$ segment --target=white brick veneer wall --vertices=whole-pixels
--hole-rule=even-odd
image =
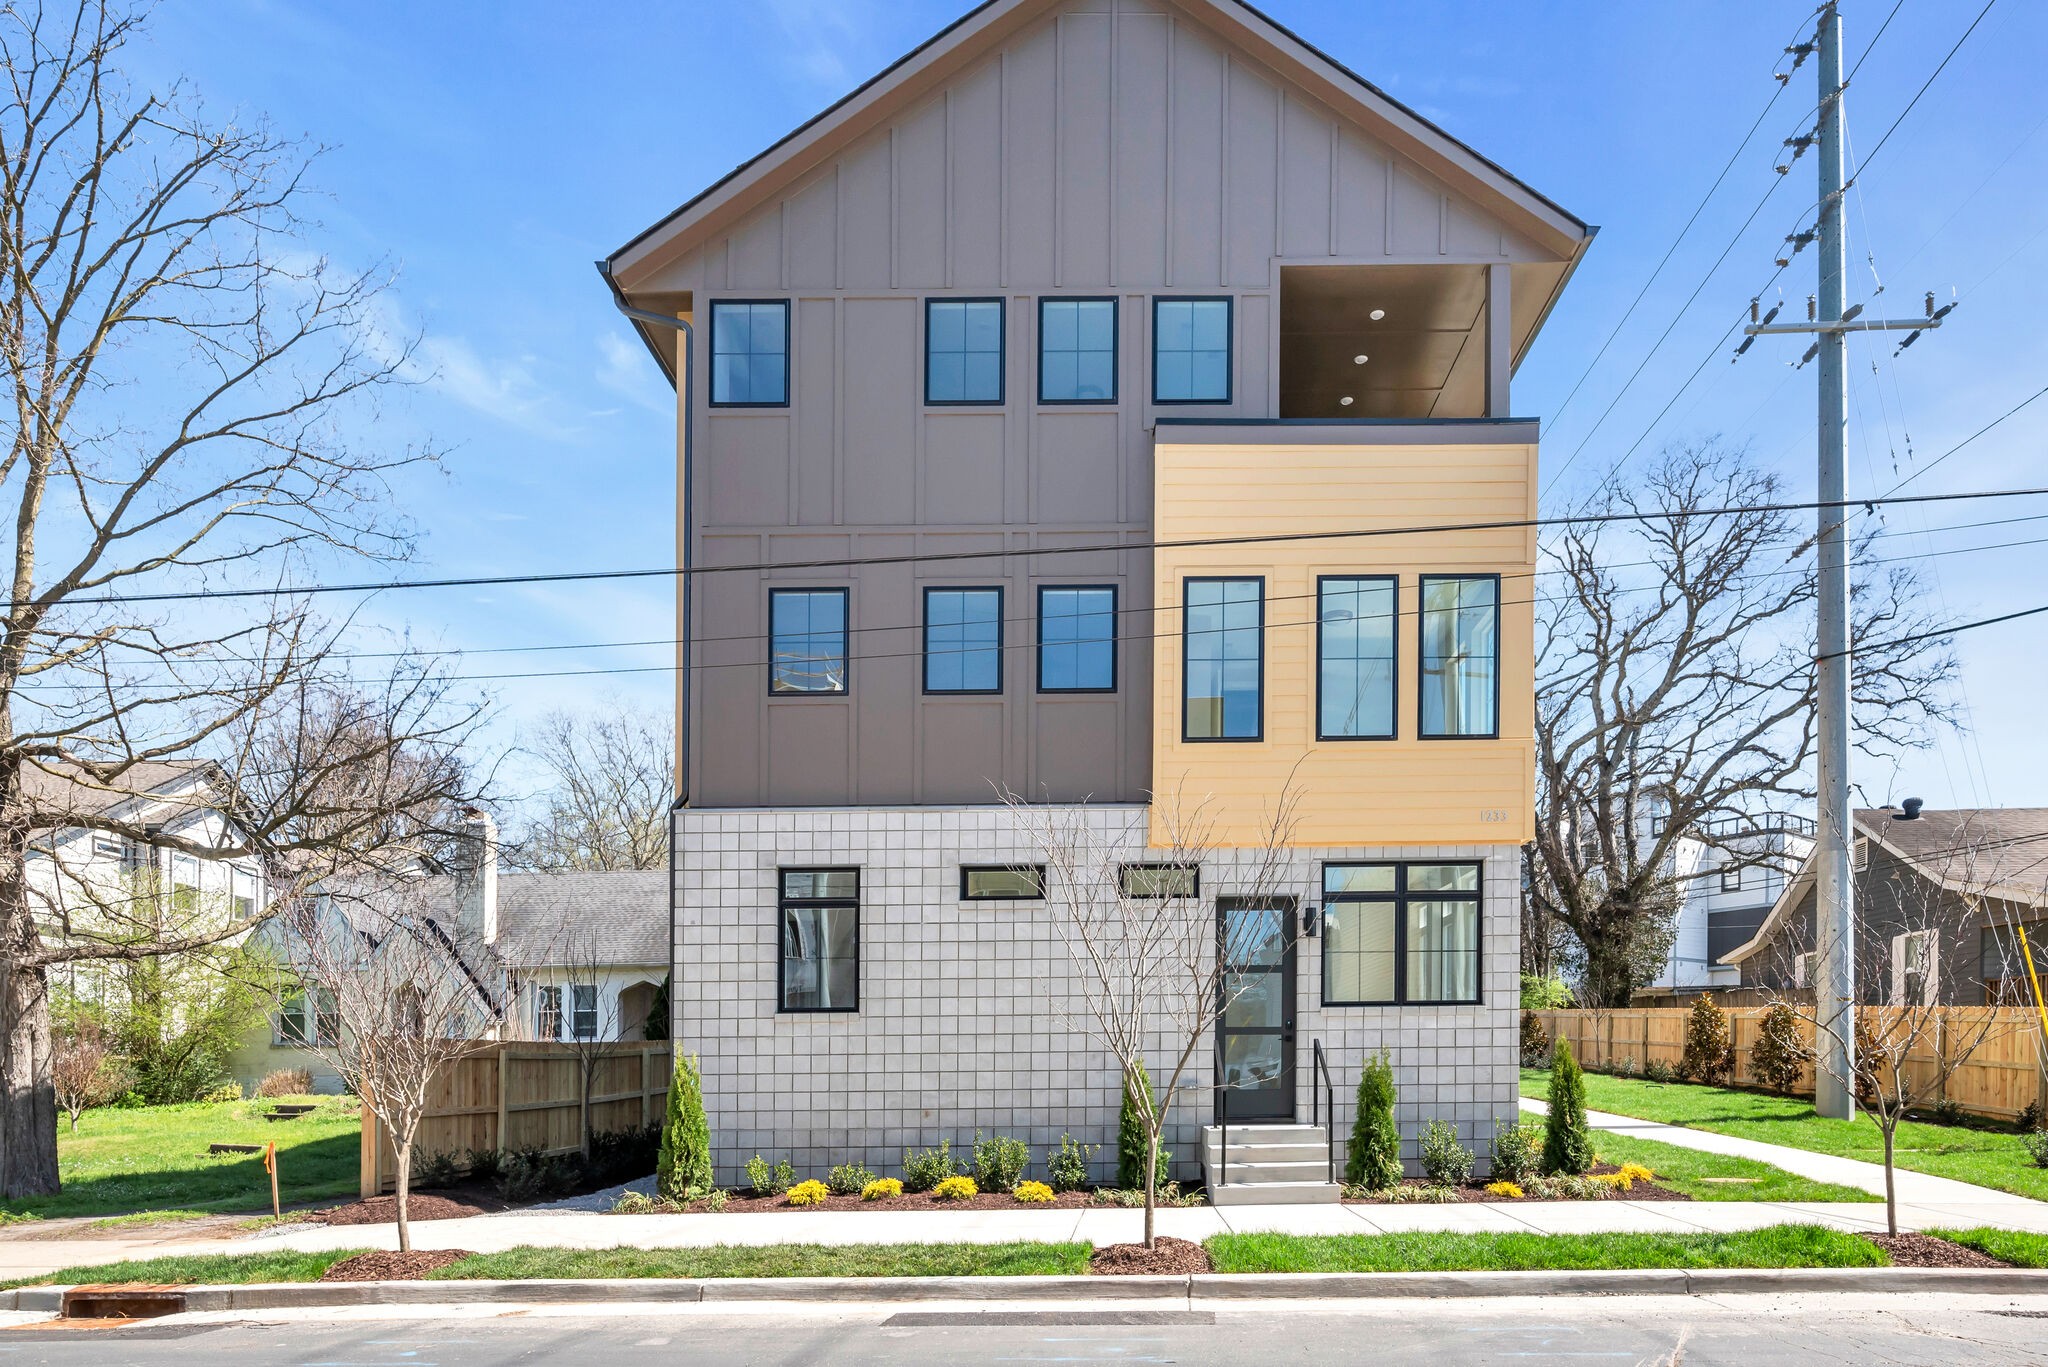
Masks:
[[[1080,1017],[1071,962],[1042,902],[960,902],[960,864],[1043,861],[1004,807],[822,809],[685,809],[674,817],[677,849],[675,1038],[700,1057],[719,1182],[739,1184],[749,1155],[791,1159],[800,1176],[821,1176],[831,1164],[858,1160],[882,1175],[899,1172],[902,1150],[948,1139],[964,1150],[978,1129],[1026,1139],[1037,1176],[1063,1132],[1099,1146],[1095,1178],[1113,1179],[1119,1096],[1115,1069]],[[1322,1007],[1320,936],[1299,942],[1296,1023],[1299,1119],[1310,1118],[1311,1041],[1321,1039],[1335,1080],[1340,1165],[1362,1059],[1384,1045],[1392,1056],[1399,1095],[1397,1114],[1411,1171],[1422,1126],[1443,1117],[1483,1158],[1495,1119],[1514,1116],[1517,1100],[1519,864],[1513,846],[1300,849],[1284,892],[1318,905],[1324,859],[1483,859],[1482,1006]],[[839,864],[861,868],[858,1013],[777,1012],[777,866]],[[1190,1070],[1202,1090],[1176,1109],[1169,1138],[1178,1177],[1198,1175],[1196,1130],[1211,1119],[1212,1050],[1205,1043]],[[1143,828],[1142,807],[1100,805],[1083,809],[1107,840]],[[1203,898],[1231,892],[1227,868],[1204,867]],[[1131,842],[1130,859],[1146,859],[1141,834]]]

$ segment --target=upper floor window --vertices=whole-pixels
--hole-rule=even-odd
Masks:
[[[924,689],[931,693],[1000,693],[1002,689],[1002,590],[998,587],[980,588],[927,588],[924,592]]]
[[[273,1023],[273,1044],[286,1047],[331,1046],[338,1044],[340,1039],[339,1013],[335,995],[330,988],[315,986],[291,991],[284,995]]]
[[[1112,586],[1041,586],[1038,595],[1038,689],[1042,692],[1108,692],[1116,689],[1116,589]]]
[[[1232,302],[1228,297],[1214,298],[1159,298],[1154,300],[1153,401],[1158,404],[1229,403],[1231,399]]]
[[[789,402],[789,303],[785,300],[773,301],[714,301],[711,306],[712,357],[711,404],[721,406],[783,406]]]
[[[1045,298],[1040,301],[1039,399],[1041,403],[1109,404],[1117,401],[1116,351],[1118,301],[1113,298]]]
[[[961,404],[1001,405],[1004,400],[1004,304],[1001,299],[933,300],[926,303],[926,403],[934,405]]]
[[[1184,581],[1183,644],[1184,740],[1260,740],[1263,726],[1263,578],[1190,578]]]
[[[1397,580],[1391,576],[1357,577],[1322,576],[1318,581],[1318,738],[1323,739],[1383,739],[1395,736],[1395,677]]]
[[[858,1009],[858,868],[779,869],[778,905],[780,942],[779,1009],[785,1012],[854,1011]]]
[[[1421,612],[1420,735],[1426,738],[1476,737],[1490,738],[1498,735],[1500,582],[1497,575],[1420,577]]]
[[[1359,864],[1325,864],[1323,927],[1323,1001],[1325,1005],[1374,1005],[1475,1003],[1479,1001],[1481,868],[1476,864]]]
[[[848,589],[775,589],[770,591],[770,691],[779,694],[845,694],[848,690],[847,647]]]
[[[1724,893],[1738,892],[1742,890],[1744,881],[1744,869],[1738,865],[1722,869],[1720,877],[1720,890]]]

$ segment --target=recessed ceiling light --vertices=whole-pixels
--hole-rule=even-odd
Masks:
[[[1342,396],[1339,401],[1341,406],[1347,407],[1352,405],[1354,401],[1351,396]]]
[[[1367,363],[1369,358],[1364,354],[1359,354],[1353,357],[1355,365],[1362,365]]]
[[[1386,310],[1377,308],[1370,311],[1369,318],[1373,321],[1380,321],[1384,319]]]

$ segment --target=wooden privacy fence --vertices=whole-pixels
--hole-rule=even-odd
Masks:
[[[583,1055],[579,1047],[563,1043],[493,1043],[443,1069],[431,1086],[427,1113],[414,1138],[415,1161],[433,1154],[537,1148],[552,1153],[581,1151],[586,1135],[634,1129],[662,1122],[672,1067],[669,1043],[621,1042],[595,1062],[587,1112],[583,1094]],[[366,1107],[362,1115],[361,1194],[368,1198],[394,1189],[397,1164],[391,1138]]]
[[[2031,1102],[2048,1115],[2048,1077],[2041,1058],[2041,1025],[2033,1010],[2024,1008],[1942,1007],[1906,1055],[1906,1067],[1918,1086],[1939,1075],[1938,1058],[1969,1050],[1934,1098],[1951,1100],[1967,1112],[2015,1120]],[[1625,1008],[1609,1010],[1555,1010],[1535,1012],[1552,1039],[1569,1038],[1575,1057],[1584,1065],[1607,1071],[1629,1059],[1638,1073],[1656,1060],[1676,1070],[1683,1056],[1689,1008]],[[1750,1052],[1760,1033],[1767,1007],[1727,1007],[1735,1058],[1733,1080],[1740,1084],[1761,1085],[1750,1068]],[[1862,1026],[1873,1031],[1885,1028],[1887,1016],[1896,1025],[1899,1013],[1879,1008],[1859,1008]],[[1804,1069],[1793,1091],[1809,1096],[1815,1086],[1811,1064]],[[1812,1049],[1816,1032],[1810,1021],[1798,1023],[1803,1042]]]

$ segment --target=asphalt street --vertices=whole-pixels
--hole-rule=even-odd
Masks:
[[[1236,1364],[1411,1363],[1738,1364],[1742,1367],[1824,1363],[1885,1364],[2036,1363],[2048,1360],[2048,1298],[1813,1296],[1703,1298],[1581,1298],[1305,1303],[1245,1310],[877,1307],[754,1306],[746,1310],[620,1306],[604,1314],[495,1306],[394,1318],[266,1317],[261,1321],[192,1316],[113,1329],[0,1327],[0,1363],[103,1367],[119,1364],[175,1364],[202,1367],[273,1363],[295,1367],[479,1367],[542,1363],[597,1367],[752,1364],[939,1367],[955,1364]]]

